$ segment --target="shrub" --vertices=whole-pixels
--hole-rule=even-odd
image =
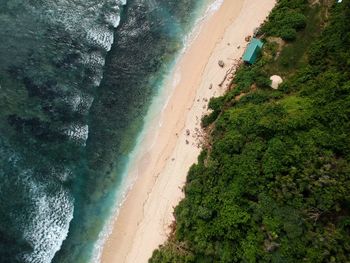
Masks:
[[[282,39],[287,41],[291,41],[295,40],[297,35],[297,31],[293,28],[286,28],[282,30],[281,31],[279,34]]]

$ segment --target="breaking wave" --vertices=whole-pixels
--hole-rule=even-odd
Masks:
[[[95,92],[102,80],[105,58],[113,43],[113,34],[120,21],[121,6],[127,3],[121,0],[65,0],[19,1],[5,0],[0,2],[0,58],[0,72],[1,100],[7,98],[6,102],[2,101],[0,108],[2,112],[0,118],[0,164],[0,204],[0,262],[43,263],[51,262],[55,254],[60,248],[68,233],[74,210],[74,196],[69,186],[75,175],[75,170],[89,133],[88,114],[94,99]]]

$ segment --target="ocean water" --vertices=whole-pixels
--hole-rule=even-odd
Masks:
[[[203,15],[208,0],[27,0],[0,0],[0,262],[8,263],[89,262],[93,257],[103,229],[114,210],[123,177],[138,135],[145,125],[145,116],[153,98],[157,95],[177,56],[184,46],[184,42],[197,18]]]

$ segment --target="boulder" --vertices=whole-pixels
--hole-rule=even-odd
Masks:
[[[278,89],[279,85],[283,83],[283,79],[279,76],[278,75],[274,75],[270,77],[271,83],[271,88],[276,89]]]

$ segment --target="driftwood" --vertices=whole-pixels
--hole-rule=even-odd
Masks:
[[[237,69],[240,63],[240,61],[239,60],[235,60],[235,62],[233,66],[229,69],[227,70],[225,75],[224,78],[219,85],[219,87],[223,87],[222,86],[225,82],[226,81],[228,76],[231,74],[233,75]]]
[[[224,78],[219,85],[221,88],[222,86],[226,80],[229,74],[231,74],[233,70],[233,67],[231,68],[228,70],[227,70],[225,75]]]

